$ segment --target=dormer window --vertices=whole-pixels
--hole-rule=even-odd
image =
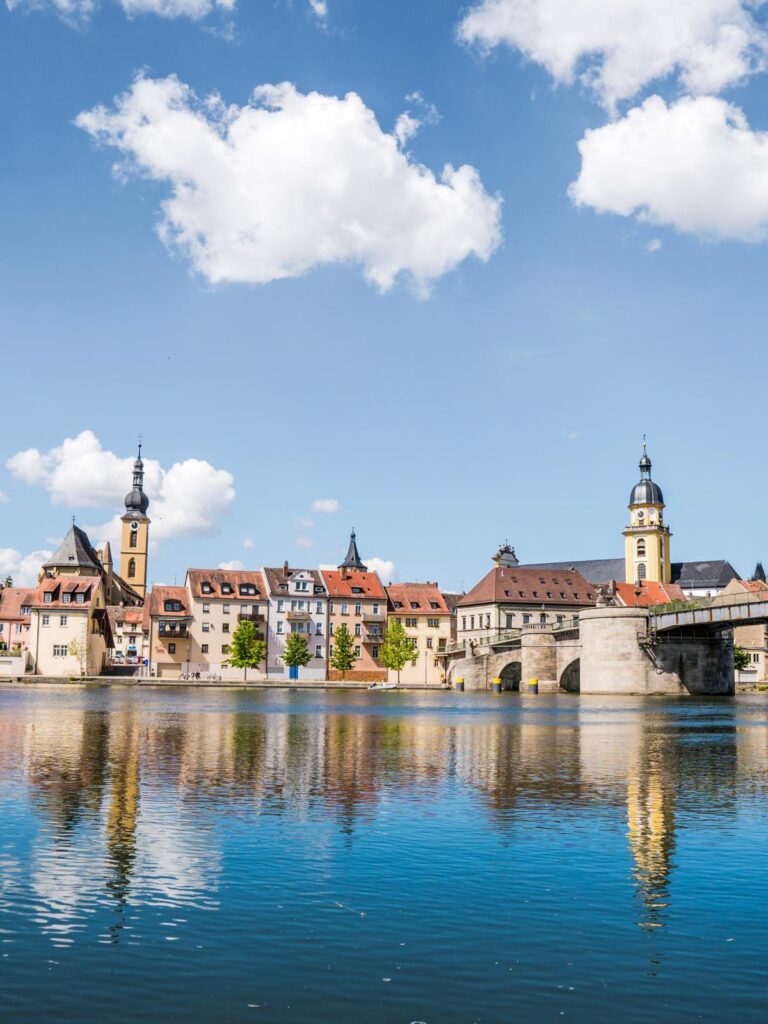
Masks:
[[[323,590],[322,586],[318,585],[314,585],[314,593],[317,594],[323,594]]]
[[[62,596],[62,603],[67,604],[71,602],[71,594],[65,592]]]
[[[201,586],[202,593],[209,594],[213,593],[213,588],[210,582],[204,581]]]
[[[289,586],[285,583],[281,583],[278,588],[282,591],[287,591]]]
[[[26,615],[30,614],[31,609],[30,606],[26,605],[22,605],[21,608],[21,613],[22,615]]]
[[[182,607],[181,602],[177,600],[165,600],[164,603],[164,608],[165,612],[182,612]]]
[[[411,601],[410,604],[412,609],[416,609],[420,608],[420,603],[418,602]]]
[[[76,603],[79,604],[83,604],[84,602],[85,595],[82,593],[77,593],[76,596]]]
[[[246,596],[252,596],[256,594],[256,587],[252,584],[241,584],[239,587],[239,591],[241,595]]]
[[[360,594],[364,593],[363,588],[355,586],[351,588],[352,593],[356,594]]]
[[[438,610],[440,605],[436,602],[432,601],[430,603],[430,608],[434,610]]]
[[[52,603],[52,593],[48,592],[47,591],[44,595],[44,604],[48,604]]]
[[[399,601],[395,601],[393,606],[397,609],[401,609],[403,608],[403,604]]]
[[[222,583],[221,588],[221,594],[228,595],[233,593],[233,587],[228,583]]]

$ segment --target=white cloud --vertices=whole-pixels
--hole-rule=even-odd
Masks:
[[[219,563],[218,568],[222,570],[239,571],[244,570],[244,564],[239,560],[236,559]]]
[[[416,109],[415,113],[411,110],[404,111],[397,119],[394,130],[394,134],[400,146],[404,147],[409,140],[416,135],[420,128],[426,124],[430,125],[438,123],[440,116],[436,107],[432,104],[426,102],[420,92],[415,92],[406,96],[406,101],[412,104]]]
[[[199,20],[208,16],[216,10],[231,12],[235,8],[236,0],[115,0],[129,17],[146,14],[154,14],[167,19],[181,17]],[[100,6],[99,0],[6,0],[6,6],[12,12],[17,9],[53,13],[66,22],[72,24],[81,24],[88,21],[96,12]]]
[[[567,430],[563,432],[564,438],[570,441],[576,441],[581,437],[580,432],[572,430]]]
[[[661,250],[663,246],[663,243],[661,239],[656,238],[649,241],[646,245],[646,251],[650,253],[655,253]]]
[[[213,283],[264,283],[298,276],[324,264],[343,263],[361,266],[365,278],[386,292],[402,274],[424,295],[434,281],[471,256],[487,261],[500,243],[500,199],[487,194],[474,167],[446,165],[439,177],[402,151],[395,136],[382,131],[374,115],[354,92],[341,98],[313,93],[303,95],[291,83],[258,86],[246,106],[226,105],[217,95],[200,102],[189,87],[174,76],[158,80],[139,77],[111,109],[101,106],[80,114],[76,123],[98,141],[116,148],[124,157],[120,170],[167,184],[171,195],[164,201],[158,231],[166,246],[187,256],[194,269]]]
[[[393,561],[382,559],[377,557],[363,559],[369,572],[374,572],[378,574],[383,584],[387,585],[397,579],[397,574],[395,565]]]
[[[313,511],[321,513],[334,513],[340,511],[341,505],[337,499],[331,498],[327,498],[323,499],[316,499],[312,504]]]
[[[458,27],[458,38],[487,52],[503,43],[521,51],[526,57],[544,66],[557,83],[571,84],[578,77],[608,108],[633,96],[651,81],[677,73],[684,89],[696,93],[718,92],[765,66],[768,38],[752,14],[767,0],[481,0],[466,15]]]
[[[10,499],[8,495],[4,491],[0,491],[0,504],[5,504],[9,503]]]
[[[34,551],[26,555],[12,548],[0,548],[0,580],[5,579],[9,574],[12,578],[15,586],[20,587],[36,585],[39,572],[43,563],[54,553],[49,550],[42,550]]]
[[[684,98],[668,106],[659,96],[652,96],[620,120],[587,132],[579,144],[583,164],[578,179],[570,186],[571,199],[579,206],[589,206],[598,211],[636,217],[652,224],[673,226],[678,231],[712,239],[762,240],[768,233],[768,133],[752,131],[741,109],[715,97]]]
[[[295,521],[297,526],[301,527],[303,529],[312,529],[314,526],[314,522],[312,519],[303,517],[297,517]]]
[[[255,547],[255,543],[253,539],[249,537],[245,537],[242,543],[244,548],[250,550]]]
[[[308,0],[312,13],[316,16],[319,21],[324,22],[327,20],[328,14],[328,6],[326,0]]]
[[[313,545],[313,539],[309,537],[298,537],[295,542],[297,546],[307,549],[311,548]]]
[[[34,448],[17,453],[6,462],[7,467],[16,478],[32,486],[41,486],[49,493],[52,503],[73,508],[114,506],[120,508],[131,481],[133,457],[122,458],[105,449],[92,431],[87,430],[46,452]],[[213,533],[229,510],[235,495],[232,475],[199,459],[188,459],[163,469],[157,460],[145,459],[145,490],[149,497],[153,539],[157,540]],[[99,539],[113,539],[118,528],[118,515],[100,527],[92,527]]]

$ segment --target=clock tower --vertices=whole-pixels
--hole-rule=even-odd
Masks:
[[[143,490],[144,466],[141,456],[141,442],[133,469],[133,484],[132,489],[125,498],[125,512],[121,518],[122,524],[120,574],[123,580],[143,598],[146,598],[147,582],[148,537],[150,521],[147,515],[148,499]]]
[[[671,581],[670,543],[671,532],[664,522],[665,505],[662,490],[651,478],[652,465],[644,443],[640,464],[641,478],[632,491],[629,504],[630,522],[624,532],[625,542],[626,582],[632,584],[648,581],[666,583]]]

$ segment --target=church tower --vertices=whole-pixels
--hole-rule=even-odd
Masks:
[[[122,524],[120,574],[123,580],[143,598],[146,598],[147,581],[148,537],[150,521],[147,515],[149,501],[143,490],[144,466],[141,456],[141,444],[139,444],[138,453],[133,469],[133,484],[132,489],[125,498],[125,512],[121,518]]]
[[[625,582],[633,584],[644,580],[666,583],[671,581],[670,541],[671,535],[669,528],[664,525],[663,517],[665,506],[661,489],[651,478],[652,465],[644,442],[643,455],[640,462],[641,480],[632,490],[629,504],[630,522],[624,532],[625,542]]]

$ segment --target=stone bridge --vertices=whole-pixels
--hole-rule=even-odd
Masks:
[[[447,683],[454,684],[463,677],[466,689],[491,690],[494,678],[500,678],[504,689],[521,690],[530,679],[538,679],[539,692],[567,691],[588,694],[728,695],[734,693],[733,626],[768,621],[768,603],[747,595],[742,599],[717,598],[680,607],[655,609],[604,607],[582,612],[577,626],[530,625],[477,644],[470,648],[451,647],[443,656]]]

